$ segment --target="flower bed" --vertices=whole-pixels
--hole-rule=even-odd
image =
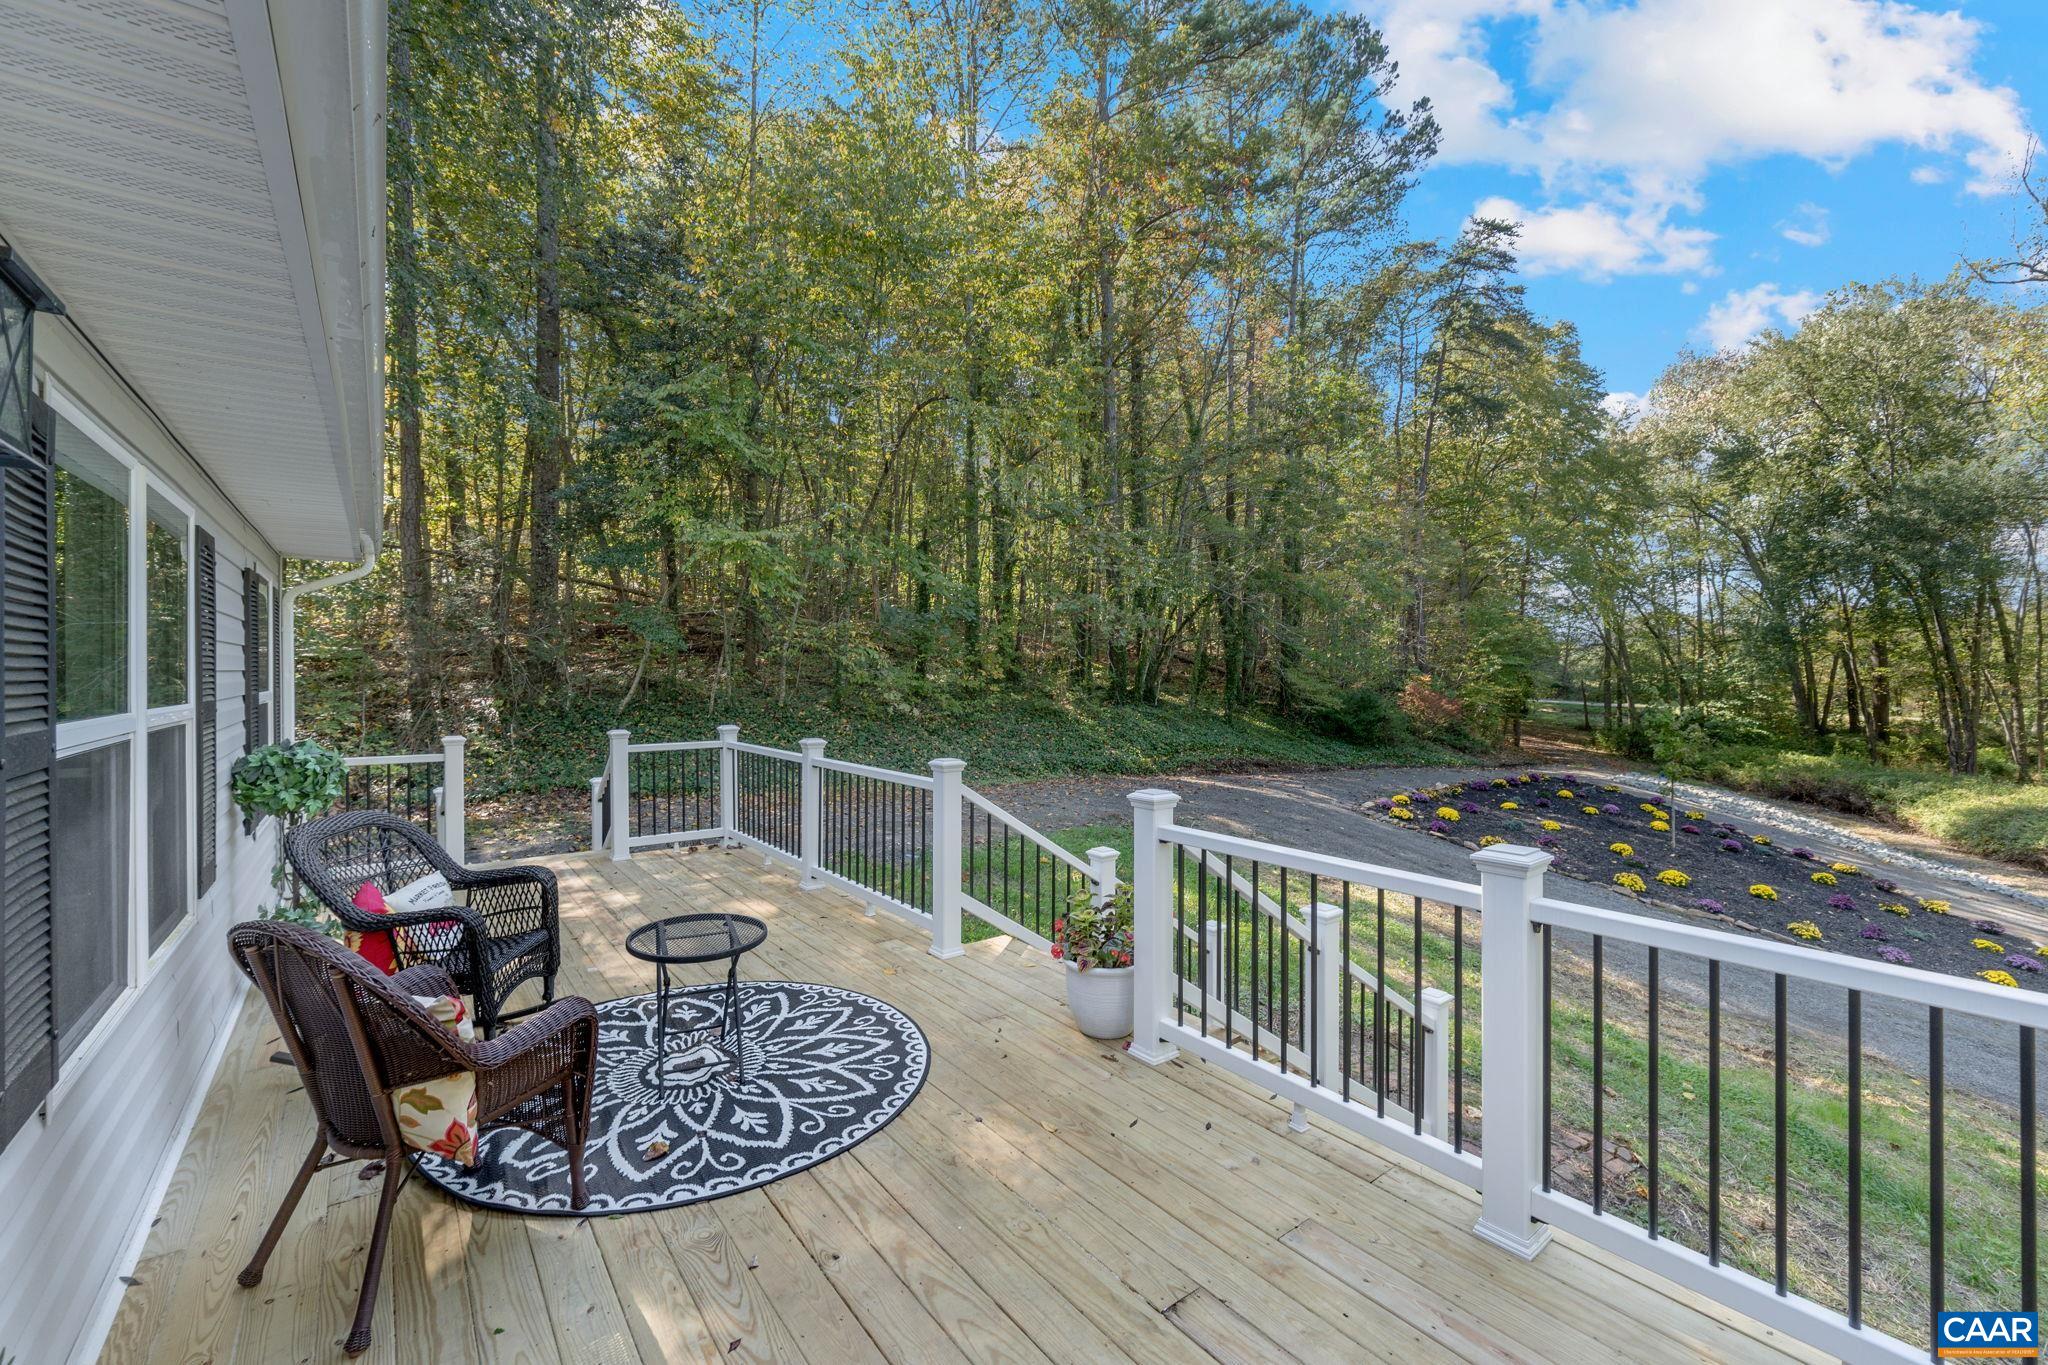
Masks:
[[[1849,863],[1820,858],[1804,847],[1777,847],[1771,838],[1682,803],[1669,810],[1652,794],[1573,774],[1531,773],[1479,777],[1375,800],[1370,808],[1411,829],[1475,847],[1504,842],[1540,847],[1554,856],[1553,872],[1607,885],[1647,901],[1726,919],[1808,947],[1955,975],[1965,975],[2018,989],[2048,989],[2048,949],[1995,923],[1956,915],[1934,885],[1901,884]]]

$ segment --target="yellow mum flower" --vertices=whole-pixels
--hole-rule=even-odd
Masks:
[[[1859,875],[1860,870],[1857,865],[1841,862],[1832,862],[1829,870],[1842,875]]]
[[[1997,952],[2003,950],[2005,946],[1996,941],[1983,938],[1976,938],[1972,940],[1972,947],[1980,950]]]
[[[1685,813],[1688,820],[1698,820],[1707,818],[1707,812],[1698,810],[1689,810]]]
[[[1461,818],[1461,813],[1451,806],[1441,806],[1435,809],[1435,817],[1453,823],[1458,822]]]
[[[1500,809],[1510,811],[1519,809],[1519,803],[1510,800],[1500,803]]]
[[[1663,885],[1675,888],[1682,888],[1689,885],[1691,879],[1688,875],[1677,869],[1665,869],[1657,874],[1656,880]]]
[[[1631,857],[1634,853],[1632,846],[1624,842],[1615,842],[1608,846],[1610,852],[1622,857]]]
[[[1669,832],[1671,827],[1668,820],[1664,819],[1656,819],[1651,822],[1650,827],[1653,832],[1664,833]]]
[[[1394,795],[1390,800],[1394,805],[1403,806],[1410,804],[1411,799],[1406,793]]]
[[[1621,790],[1618,785],[1608,784],[1602,786],[1603,791],[1611,793],[1616,793]]]
[[[1556,793],[1557,797],[1563,799],[1573,799],[1574,793],[1568,788],[1566,789],[1559,789]]]
[[[1752,843],[1762,846],[1769,846],[1773,843],[1768,835],[1758,834],[1752,836]]]
[[[2018,983],[2015,977],[2009,972],[1997,969],[1993,969],[1977,974],[1983,979],[1995,985],[2011,988],[2016,988]]]
[[[1582,813],[1590,816],[1594,816],[1600,813],[1599,809],[1595,806],[1589,805],[1581,806]]]
[[[1787,930],[1797,938],[1808,941],[1819,941],[1823,939],[1823,934],[1820,928],[1814,923],[1810,921],[1796,921],[1787,925]]]
[[[1562,826],[1560,822],[1546,819],[1540,822],[1540,827],[1546,832],[1556,832],[1561,830]]]
[[[1481,836],[1477,842],[1479,847],[1484,848],[1505,842],[1501,836],[1488,834]]]
[[[1632,872],[1623,872],[1614,875],[1613,881],[1624,889],[1633,892],[1640,893],[1646,890],[1645,882],[1640,876]]]
[[[1886,902],[1879,905],[1879,909],[1902,917],[1910,916],[1911,911],[1905,904],[1893,902]]]
[[[1837,878],[1830,872],[1818,871],[1811,874],[1810,879],[1814,884],[1825,886],[1833,886],[1837,884]]]
[[[1948,901],[1936,899],[1920,899],[1918,903],[1921,909],[1934,914],[1946,915],[1950,913],[1951,907]]]
[[[1396,806],[1390,813],[1394,818],[1411,821],[1415,818],[1413,811],[1403,806]]]
[[[1644,812],[1654,814],[1658,808],[1654,803],[1645,802],[1639,805],[1639,809]]]
[[[1505,788],[1510,785],[1507,779],[1497,777],[1491,781],[1490,785],[1495,788]]]
[[[1751,884],[1747,891],[1752,897],[1769,901],[1777,901],[1778,893],[1775,888],[1767,884]]]

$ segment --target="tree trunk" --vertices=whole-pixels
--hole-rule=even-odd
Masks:
[[[542,30],[534,67],[535,108],[532,135],[535,180],[534,269],[534,336],[531,379],[533,403],[527,415],[526,453],[530,472],[530,626],[528,634],[529,684],[547,690],[559,688],[565,673],[560,611],[559,497],[565,464],[561,409],[563,332],[560,285],[562,174],[555,105],[557,74],[553,35]]]

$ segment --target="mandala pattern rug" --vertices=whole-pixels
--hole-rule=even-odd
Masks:
[[[891,1005],[860,993],[817,984],[741,981],[745,1074],[743,1084],[717,1041],[724,983],[671,993],[666,1064],[658,1054],[655,995],[627,997],[598,1004],[599,1036],[592,1125],[584,1156],[588,1202],[581,1210],[571,1207],[567,1154],[555,1144],[519,1129],[492,1130],[480,1141],[479,1164],[471,1169],[425,1153],[413,1155],[420,1173],[455,1197],[476,1205],[524,1213],[586,1216],[672,1208],[761,1186],[843,1153],[883,1127],[909,1104],[923,1084],[930,1063],[927,1041],[916,1024]]]

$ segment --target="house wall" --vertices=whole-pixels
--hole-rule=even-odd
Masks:
[[[198,523],[217,539],[218,653],[217,880],[92,1037],[64,1065],[47,1104],[0,1153],[0,1352],[26,1363],[95,1358],[153,1215],[208,1087],[247,987],[223,947],[227,927],[252,913],[268,897],[276,844],[275,823],[247,834],[227,792],[229,766],[244,750],[241,567],[252,564],[279,585],[281,562],[219,487],[80,338],[63,325],[44,325],[37,337],[37,370],[196,508]]]

